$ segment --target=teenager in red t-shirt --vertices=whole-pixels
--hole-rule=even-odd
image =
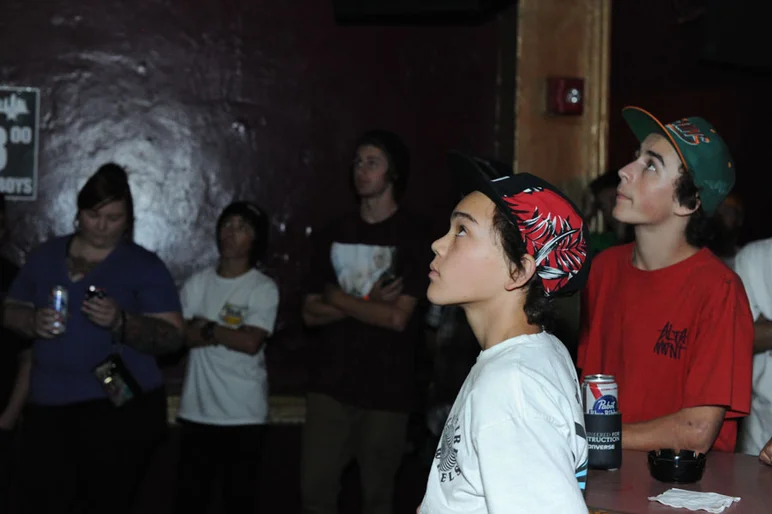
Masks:
[[[635,226],[635,242],[603,251],[594,262],[584,294],[582,329],[577,363],[584,375],[599,373],[614,374],[619,386],[619,405],[623,422],[622,444],[625,449],[648,450],[663,448],[734,451],[738,418],[747,415],[750,409],[753,321],[741,280],[704,246],[711,235],[712,215],[734,184],[734,166],[725,143],[710,124],[701,118],[688,118],[664,125],[639,107],[627,107],[622,114],[641,144],[637,158],[619,171],[621,179],[613,215],[618,221]]]

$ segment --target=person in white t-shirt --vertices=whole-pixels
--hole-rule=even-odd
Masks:
[[[236,201],[224,210],[217,222],[217,241],[220,257],[217,265],[201,270],[186,281],[181,292],[183,314],[186,321],[185,339],[190,349],[178,417],[181,425],[175,512],[188,514],[208,512],[215,482],[221,485],[225,513],[254,512],[257,489],[257,478],[263,429],[268,417],[268,386],[264,352],[265,341],[273,333],[279,301],[277,284],[254,267],[265,251],[269,225],[267,215],[252,203]]]
[[[550,184],[526,172],[515,175],[503,164],[453,152],[449,156],[450,166],[465,196],[452,212],[449,232],[431,245],[435,256],[430,266],[430,284],[426,296],[436,305],[461,305],[482,350],[451,408],[428,478],[426,493],[417,511],[422,514],[492,514],[518,512],[560,514],[588,513],[582,492],[586,483],[588,451],[578,378],[567,349],[548,330],[552,316],[551,301],[554,296],[577,292],[586,280],[590,263],[587,226],[576,207]],[[490,181],[485,176],[501,176]]]
[[[772,434],[772,238],[749,243],[735,255],[734,270],[740,276],[746,291],[754,320],[753,390],[750,413],[742,422],[738,438],[737,450],[745,454],[758,455],[763,461],[765,457],[763,449]]]

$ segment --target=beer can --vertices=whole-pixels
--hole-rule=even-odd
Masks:
[[[582,386],[582,393],[584,404],[584,413],[589,414],[612,415],[618,413],[618,387],[614,376],[601,374],[585,376]]]
[[[54,286],[51,290],[49,296],[49,307],[56,312],[56,317],[53,326],[53,333],[58,335],[64,332],[66,328],[66,323],[68,315],[68,305],[69,301],[68,292],[66,288],[62,286]]]

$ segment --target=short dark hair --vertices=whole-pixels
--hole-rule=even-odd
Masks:
[[[242,218],[246,223],[252,227],[254,235],[248,258],[251,266],[255,266],[266,255],[270,228],[270,223],[269,218],[266,212],[253,203],[243,201],[239,201],[231,204],[225,208],[218,218],[216,226],[216,233],[218,248],[220,243],[220,234],[225,223],[229,219],[237,216]]]
[[[527,287],[524,311],[530,324],[540,325],[548,332],[552,332],[556,325],[556,316],[554,307],[551,297],[547,296],[541,278],[535,273],[523,287]],[[497,206],[493,218],[493,229],[498,237],[505,254],[519,271],[523,271],[522,259],[527,253],[526,247],[518,228],[513,225]]]
[[[96,209],[110,202],[124,200],[127,211],[127,227],[126,234],[129,238],[133,237],[134,221],[134,213],[133,200],[126,172],[124,168],[114,163],[108,163],[99,167],[97,171],[89,178],[79,192],[77,199],[78,212],[91,209]]]
[[[715,241],[717,234],[715,218],[711,215],[706,214],[701,205],[690,215],[686,229],[686,239],[688,244],[697,248],[702,248],[710,245]],[[691,209],[698,205],[699,195],[699,188],[697,187],[691,174],[682,164],[679,170],[679,176],[676,180],[675,185],[675,197],[681,206]]]
[[[386,130],[377,129],[370,130],[361,135],[357,141],[355,148],[359,148],[366,145],[373,146],[381,150],[386,156],[388,163],[388,175],[393,185],[395,199],[399,200],[405,191],[409,174],[410,160],[410,153],[407,147],[398,135]]]

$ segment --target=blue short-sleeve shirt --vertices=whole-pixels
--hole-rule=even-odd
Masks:
[[[91,322],[81,311],[87,287],[93,285],[103,289],[129,314],[142,314],[181,311],[177,289],[169,271],[157,255],[132,242],[123,241],[82,279],[76,282],[70,281],[66,265],[68,246],[72,236],[52,238],[30,253],[8,294],[9,299],[32,303],[37,308],[48,306],[50,290],[55,286],[63,286],[68,292],[68,318],[65,332],[52,339],[36,339],[33,344],[33,364],[30,384],[29,401],[36,404],[49,405],[63,405],[107,397],[92,370],[113,351],[111,332]],[[145,392],[162,386],[162,376],[154,356],[141,353],[125,345],[121,348],[121,358]]]

